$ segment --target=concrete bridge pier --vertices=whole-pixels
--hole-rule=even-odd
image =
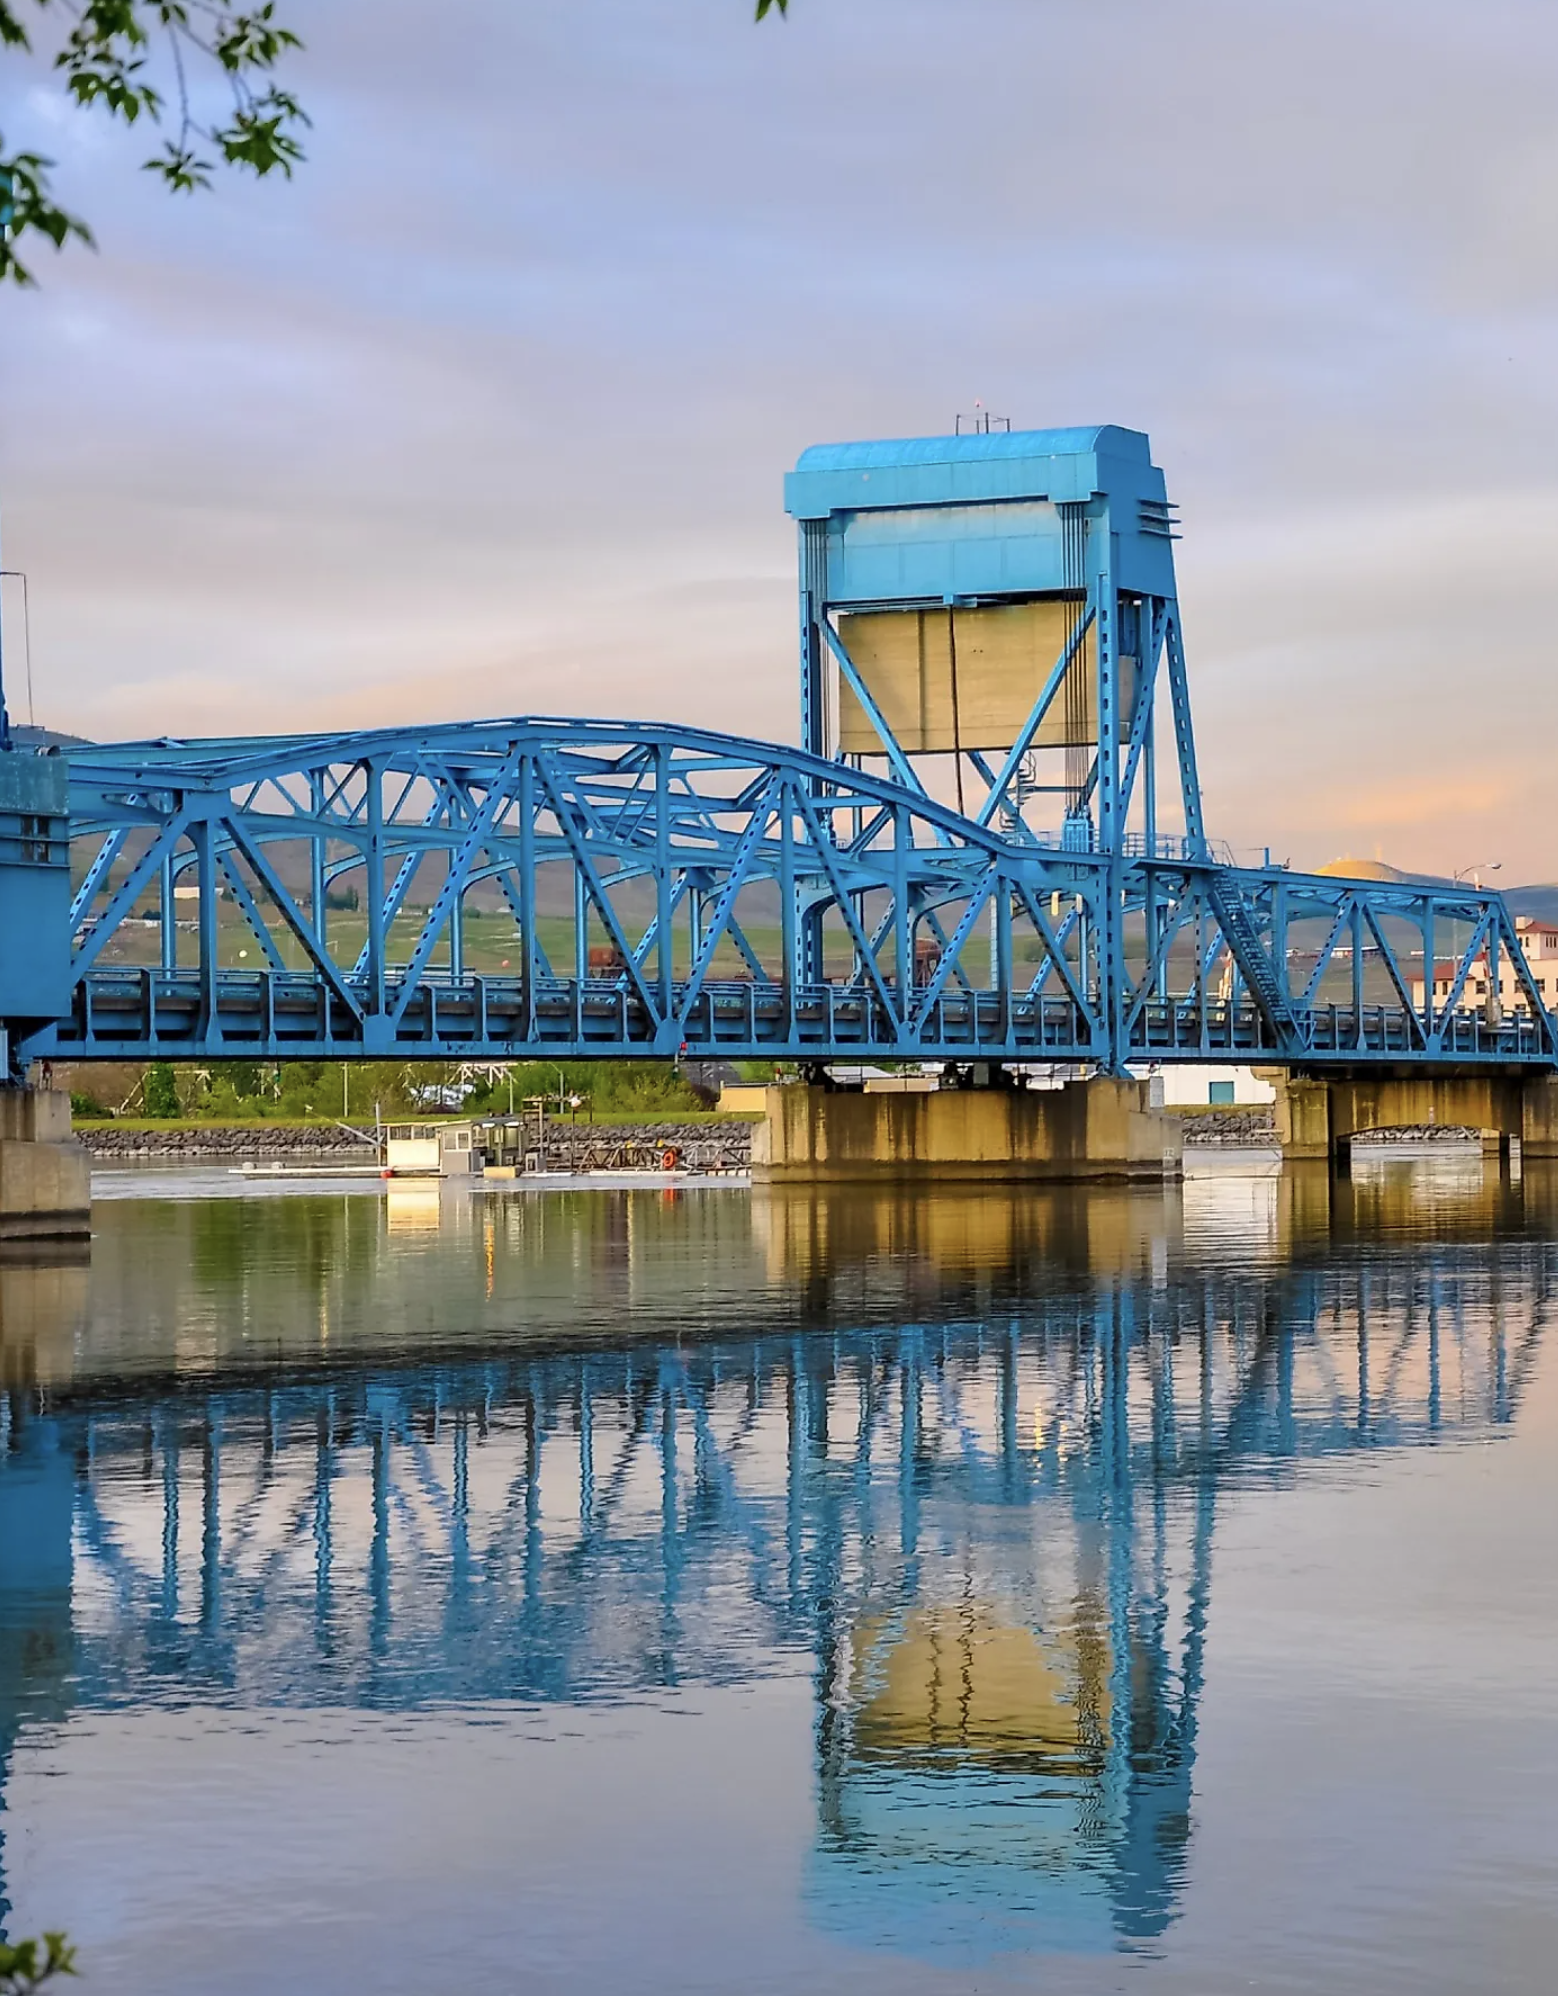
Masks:
[[[812,1086],[772,1087],[767,1092],[765,1121],[754,1131],[752,1175],[759,1182],[809,1184],[857,1182],[948,1184],[1179,1178],[1182,1168],[1182,1127],[1178,1118],[1150,1106],[1147,1082],[1099,1077],[1048,1090],[989,1087],[912,1094],[834,1091]]]
[[[1517,1145],[1522,1158],[1558,1158],[1558,1077],[1499,1074],[1447,1075],[1395,1075],[1372,1073],[1359,1077],[1311,1077],[1275,1070],[1265,1076],[1276,1086],[1276,1126],[1285,1160],[1326,1160],[1344,1169],[1350,1166],[1353,1138],[1365,1133],[1411,1127],[1473,1128],[1482,1134],[1484,1152],[1508,1167]]]
[[[30,1087],[0,1087],[0,1240],[89,1236],[91,1228],[90,1165],[86,1152],[71,1133],[70,1097],[60,1090]]]

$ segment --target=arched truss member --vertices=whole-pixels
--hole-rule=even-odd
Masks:
[[[72,754],[72,836],[84,867],[73,903],[75,1013],[51,1044],[73,1054],[164,1048],[193,1055],[559,1053],[820,1055],[855,1048],[880,1054],[1107,1059],[1108,1036],[1086,965],[1107,868],[1097,856],[1027,851],[894,784],[774,746],[666,726],[529,719],[411,731],[212,743],[155,742]]]
[[[27,1042],[27,1054],[79,1058],[675,1056],[1087,1062],[1117,1071],[1134,1058],[1554,1063],[1555,1030],[1499,896],[1429,883],[1348,881],[1130,848],[1082,852],[1005,835],[888,779],[786,748],[678,726],[532,718],[342,735],[72,748],[72,1014]],[[1517,997],[1499,1009],[1500,965],[1508,962]]]

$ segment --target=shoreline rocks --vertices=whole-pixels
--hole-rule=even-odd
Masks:
[[[279,1160],[330,1157],[370,1162],[376,1155],[375,1145],[344,1129],[280,1124],[266,1127],[233,1127],[214,1125],[208,1128],[126,1129],[110,1124],[77,1125],[75,1134],[94,1161],[233,1161],[247,1159]]]
[[[373,1141],[344,1128],[306,1125],[226,1126],[127,1129],[111,1124],[85,1123],[74,1132],[92,1159],[98,1163],[288,1161],[338,1159],[342,1162],[373,1162],[377,1155]],[[742,1121],[707,1125],[672,1122],[630,1125],[548,1124],[544,1141],[548,1169],[640,1168],[674,1148],[681,1163],[694,1169],[745,1169],[750,1161],[752,1124]]]
[[[373,1142],[341,1127],[277,1124],[271,1126],[127,1129],[111,1124],[86,1123],[74,1132],[94,1162],[306,1161],[327,1158],[369,1163],[377,1156]],[[750,1162],[753,1124],[743,1121],[713,1124],[667,1122],[628,1125],[548,1124],[545,1141],[546,1163],[552,1169],[643,1168],[646,1154],[677,1150],[680,1162],[694,1169],[746,1169]],[[1272,1110],[1255,1106],[1184,1117],[1185,1147],[1275,1148],[1278,1140]],[[1401,1143],[1478,1144],[1477,1130],[1426,1126],[1358,1135],[1356,1147]]]
[[[1255,1107],[1183,1116],[1183,1140],[1186,1148],[1214,1147],[1277,1148],[1278,1140],[1273,1110],[1265,1107]],[[1419,1125],[1383,1131],[1361,1133],[1352,1140],[1356,1149],[1402,1144],[1438,1144],[1479,1145],[1481,1135],[1476,1129],[1447,1126]]]

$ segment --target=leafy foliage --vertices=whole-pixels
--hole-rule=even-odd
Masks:
[[[73,20],[52,61],[67,93],[80,108],[100,107],[128,127],[145,120],[171,133],[143,165],[173,191],[187,192],[209,187],[218,162],[263,177],[277,171],[288,177],[304,156],[298,133],[310,122],[295,97],[275,79],[276,66],[289,51],[302,47],[298,36],[276,20],[274,0],[248,8],[221,0],[30,0],[34,8]],[[31,150],[7,155],[0,135],[0,280],[27,286],[35,280],[16,247],[34,234],[61,248],[71,239],[92,243],[87,223],[58,204],[49,181],[52,161]],[[227,85],[231,107],[226,119],[203,123],[195,111],[189,72],[200,66],[214,69]],[[29,0],[0,0],[0,48],[31,55],[33,42],[22,10]],[[166,91],[155,78],[164,70],[171,83]]]
[[[50,1931],[39,1940],[31,1939],[12,1945],[0,1943],[0,1996],[24,1996],[61,1976],[75,1976],[75,1949],[69,1945],[64,1934]]]
[[[158,1118],[177,1118],[180,1113],[180,1104],[173,1067],[170,1063],[158,1062],[149,1066],[145,1079],[144,1095],[146,1116]]]
[[[99,107],[127,126],[146,122],[176,129],[142,165],[174,191],[188,193],[209,187],[218,163],[264,177],[277,172],[288,178],[305,157],[299,133],[311,123],[295,96],[275,79],[277,66],[302,41],[275,18],[275,0],[248,7],[225,0],[30,0],[32,7],[73,21],[52,62],[79,108]],[[0,132],[0,281],[28,287],[36,281],[16,246],[34,235],[61,249],[72,240],[94,246],[87,222],[58,203],[49,180],[54,161],[30,149],[8,155]],[[231,110],[225,121],[203,123],[195,114],[189,71],[213,67],[229,87]],[[34,48],[24,13],[29,0],[0,0],[0,49],[31,56]],[[788,14],[789,0],[755,0],[755,21]],[[153,62],[160,53],[172,92],[154,80]]]

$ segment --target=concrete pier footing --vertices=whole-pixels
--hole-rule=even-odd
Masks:
[[[1485,1150],[1507,1159],[1517,1142],[1524,1158],[1558,1158],[1558,1079],[1499,1074],[1394,1076],[1368,1075],[1361,1078],[1302,1077],[1274,1069],[1264,1076],[1276,1086],[1276,1127],[1285,1159],[1349,1162],[1352,1140],[1363,1133],[1403,1128],[1477,1129],[1482,1135]]]
[[[859,1181],[944,1183],[1178,1178],[1182,1168],[1182,1133],[1179,1119],[1149,1106],[1146,1082],[1096,1078],[1049,1090],[970,1089],[920,1094],[852,1093],[798,1085],[767,1090],[765,1121],[754,1131],[752,1173],[757,1182],[814,1184]]]
[[[86,1152],[71,1133],[70,1096],[54,1089],[0,1088],[0,1240],[89,1236],[91,1228],[90,1165]]]

